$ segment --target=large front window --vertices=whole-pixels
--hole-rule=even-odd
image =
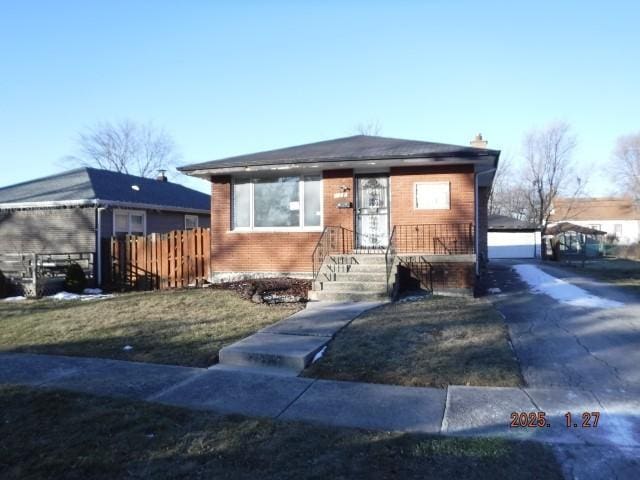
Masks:
[[[307,228],[316,229],[321,226],[321,181],[319,176],[288,176],[273,178],[237,179],[234,181],[233,196],[233,229],[278,229]]]

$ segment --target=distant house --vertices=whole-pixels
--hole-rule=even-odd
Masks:
[[[102,276],[102,239],[129,234],[140,235],[188,228],[210,226],[210,196],[168,181],[164,175],[153,179],[93,168],[80,168],[51,176],[0,188],[0,257],[21,254],[91,254],[92,274],[99,280]]]
[[[508,216],[498,215],[490,215],[488,219],[488,253],[489,259],[520,258],[540,258],[541,254],[541,229],[535,225]]]
[[[185,173],[210,180],[212,184],[211,256],[214,281],[262,276],[285,275],[311,277],[315,280],[310,297],[316,299],[369,299],[383,297],[395,280],[396,267],[403,266],[433,290],[472,290],[482,263],[487,260],[487,200],[500,152],[488,149],[480,134],[469,146],[464,146],[372,136],[358,135],[185,166],[179,169]]]
[[[558,199],[554,202],[552,214],[550,218],[550,226],[562,222],[567,222],[600,231],[604,231],[608,237],[616,237],[618,242],[625,245],[640,241],[640,209],[631,198],[607,197],[599,198],[580,198],[572,199],[564,198]]]

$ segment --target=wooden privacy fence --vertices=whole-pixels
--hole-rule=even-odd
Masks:
[[[110,279],[114,286],[121,288],[142,290],[157,289],[167,289],[201,285],[208,280],[210,269],[210,230],[205,228],[198,228],[189,230],[177,230],[162,234],[155,233],[147,236],[128,235],[123,237],[113,237],[110,241]]]

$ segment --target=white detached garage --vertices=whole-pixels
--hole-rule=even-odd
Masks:
[[[488,221],[488,253],[489,259],[521,258],[540,258],[541,240],[541,233],[539,228],[529,223],[506,216],[498,215],[490,215]]]

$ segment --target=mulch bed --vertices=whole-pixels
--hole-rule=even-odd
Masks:
[[[306,302],[308,297],[308,292],[311,287],[311,281],[291,278],[268,278],[264,279],[247,280],[214,284],[212,288],[230,290],[235,292],[245,299],[260,303],[265,300],[269,303],[288,303],[299,301]],[[285,302],[274,301],[272,302],[269,299],[289,299]]]

